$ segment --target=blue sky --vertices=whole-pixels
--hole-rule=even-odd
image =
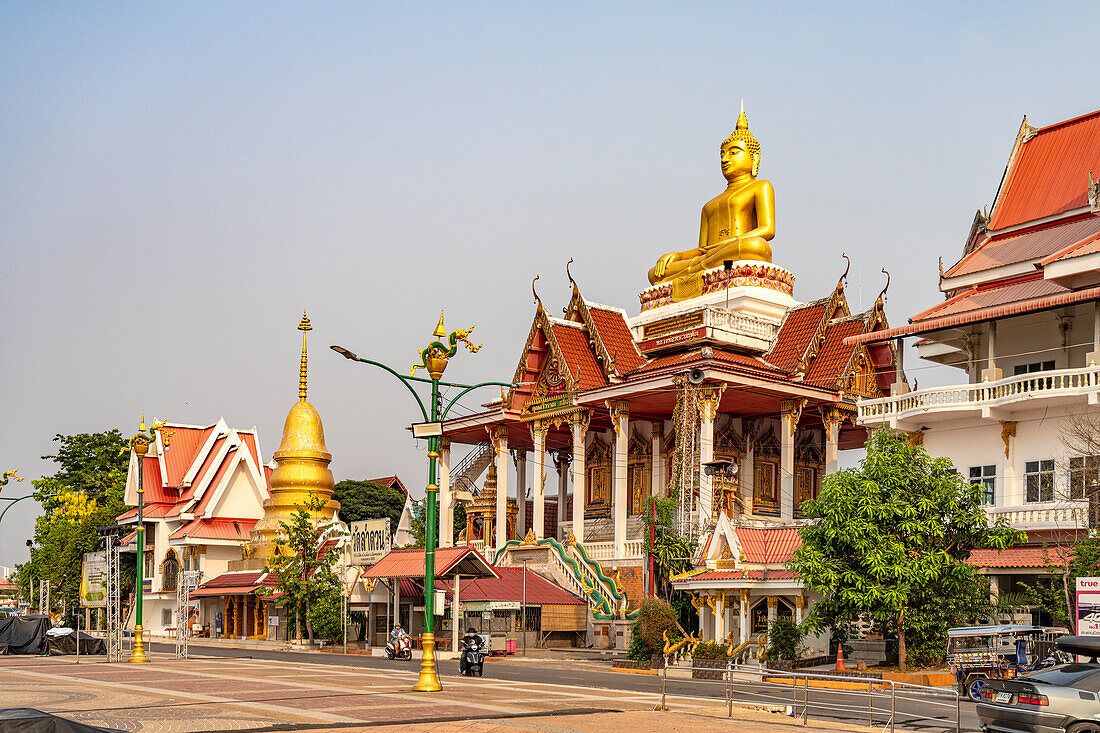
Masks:
[[[412,362],[445,306],[450,326],[474,324],[484,350],[455,362],[447,376],[464,380],[510,378],[531,321],[530,278],[540,273],[540,294],[549,307],[567,301],[566,259],[588,298],[635,311],[647,270],[661,253],[694,244],[701,204],[722,189],[716,149],[732,128],[741,98],[763,150],[761,174],[775,185],[778,223],[774,261],[796,272],[796,297],[807,300],[826,295],[843,268],[842,250],[853,258],[849,300],[867,305],[882,287],[882,265],[894,273],[887,313],[894,324],[938,301],[935,260],[956,261],[975,210],[991,202],[1022,116],[1039,126],[1091,111],[1100,99],[1094,60],[1099,13],[1091,3],[759,3],[256,3],[161,4],[6,3],[0,9],[0,336],[5,419],[0,422],[0,465],[40,476],[53,434],[135,427],[140,413],[203,425],[223,416],[234,426],[260,428],[261,450],[269,459],[296,393],[298,318],[305,307],[314,321],[311,400],[323,416],[336,479],[399,473],[410,487],[422,484],[423,457],[401,428],[412,420],[408,399],[382,376],[355,367],[322,348],[336,342],[399,366]],[[33,512],[10,512],[0,532],[0,565],[22,561]],[[925,385],[956,377],[923,369],[912,373]]]

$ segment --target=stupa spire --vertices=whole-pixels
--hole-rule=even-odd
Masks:
[[[313,330],[305,310],[304,309],[302,318],[297,329],[303,332],[302,352],[300,363],[299,388],[299,399],[303,401],[307,399],[307,365],[308,361],[307,352],[307,331]]]

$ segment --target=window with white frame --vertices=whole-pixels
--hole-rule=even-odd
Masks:
[[[1014,376],[1016,376],[1043,371],[1050,371],[1055,369],[1055,360],[1046,360],[1048,361],[1037,362],[1026,364],[1019,364],[1014,366]]]
[[[1100,456],[1079,456],[1069,458],[1069,490],[1070,498],[1080,500],[1087,499],[1100,488]]]
[[[973,466],[969,468],[969,476],[971,484],[979,484],[982,488],[982,501],[983,505],[992,506],[996,504],[996,465],[986,465],[984,466]]]
[[[1025,463],[1025,486],[1026,492],[1025,501],[1030,503],[1037,502],[1048,502],[1054,500],[1054,459],[1030,461]]]

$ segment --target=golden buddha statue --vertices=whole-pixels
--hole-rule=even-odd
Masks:
[[[725,191],[705,204],[702,210],[699,243],[696,249],[662,255],[649,273],[649,282],[654,285],[672,280],[682,276],[721,266],[725,260],[750,260],[771,262],[771,248],[769,241],[775,236],[774,191],[770,181],[756,179],[760,160],[760,145],[750,130],[743,106],[734,131],[722,144],[720,149],[722,172],[728,183]]]

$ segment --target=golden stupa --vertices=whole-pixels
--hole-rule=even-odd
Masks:
[[[312,494],[326,502],[314,515],[318,522],[331,520],[340,506],[333,498],[334,478],[328,466],[332,458],[326,447],[322,423],[318,412],[307,400],[307,332],[312,329],[308,318],[304,312],[298,329],[304,332],[300,367],[299,400],[291,409],[285,421],[281,443],[274,455],[276,466],[271,478],[271,497],[264,502],[264,516],[252,530],[252,557],[267,558],[276,554],[275,538],[279,532],[280,522],[288,521],[296,509],[309,503]]]

